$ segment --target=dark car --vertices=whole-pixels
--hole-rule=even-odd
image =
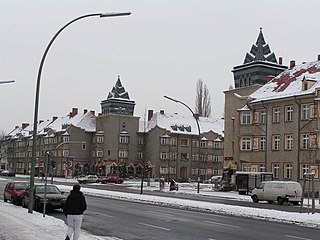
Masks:
[[[2,176],[16,177],[15,176],[15,172],[7,170],[3,170],[0,174]]]
[[[59,209],[63,209],[64,206],[66,201],[67,196],[66,196],[61,192],[57,186],[50,184],[47,185],[46,194],[46,210]],[[34,186],[34,210],[41,212],[43,209],[44,201],[45,185],[41,184]],[[24,193],[22,197],[22,206],[26,208],[29,204],[30,196],[30,186],[28,186]]]
[[[112,175],[110,176],[102,177],[100,180],[101,183],[118,183],[120,184],[124,182],[124,178],[120,177],[121,176]]]
[[[9,200],[14,204],[21,204],[21,198],[25,190],[28,186],[29,184],[26,182],[17,182],[14,181],[7,183],[4,190],[4,202],[6,202]]]

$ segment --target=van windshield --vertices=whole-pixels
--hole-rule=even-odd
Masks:
[[[264,184],[266,183],[260,183],[260,185],[256,188],[259,189],[263,189],[264,188]]]

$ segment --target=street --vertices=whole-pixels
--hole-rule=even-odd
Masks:
[[[266,221],[207,213],[167,207],[134,203],[125,201],[93,197],[87,197],[88,209],[85,215],[82,228],[96,235],[107,236],[114,236],[121,239],[146,239],[150,240],[163,239],[169,239],[182,240],[186,239],[223,240],[250,239],[254,240],[259,239],[270,239],[274,240],[293,239],[317,239],[320,233],[319,229],[304,228],[299,226]],[[49,214],[62,219],[66,219],[63,214],[55,212]]]
[[[95,235],[116,237],[120,239],[191,239],[221,240],[238,239],[306,239],[318,239],[320,230],[311,228],[302,227],[292,224],[287,224],[276,222],[271,222],[235,216],[217,214],[184,209],[119,200],[90,196],[86,196],[88,206],[88,210],[86,211],[82,228],[87,231]],[[105,185],[93,184],[86,184],[85,188],[93,188],[123,191],[129,190],[123,186],[110,184]],[[275,208],[282,207],[282,211],[297,211],[297,208],[293,206],[279,206],[275,204],[255,204],[256,207],[270,207]],[[236,205],[236,201],[229,201],[228,199],[204,198],[197,196],[192,197],[202,201],[224,201],[225,204],[232,204]],[[48,215],[65,220],[66,218],[61,211],[48,212]],[[187,196],[180,194],[160,193],[164,196],[168,196],[178,198],[190,198],[193,196]],[[6,182],[15,179],[23,180],[18,178],[9,178],[0,181],[0,190],[2,193]],[[145,194],[156,194],[153,192],[145,192]],[[239,206],[245,204],[238,202]],[[37,183],[41,179],[36,179]],[[3,194],[1,194],[1,199],[3,198]]]

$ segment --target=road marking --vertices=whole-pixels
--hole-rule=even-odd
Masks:
[[[306,238],[295,236],[289,235],[285,235],[285,237],[297,239],[304,240],[311,240],[313,239]]]
[[[172,229],[165,228],[158,226],[148,224],[139,222],[139,224],[150,227],[164,230],[169,231]]]
[[[225,224],[217,222],[207,221],[203,221],[210,224],[211,224],[223,226],[228,227],[236,228],[240,228],[240,227],[235,225]]]
[[[106,214],[105,214],[98,212],[90,212],[96,215],[100,215],[111,218],[114,217],[114,216]]]
[[[146,212],[153,213],[158,215],[169,216],[167,217],[172,217],[175,215],[163,213],[162,212],[152,211],[148,211]]]

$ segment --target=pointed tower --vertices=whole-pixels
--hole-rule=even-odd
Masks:
[[[109,93],[107,99],[101,101],[101,109],[102,115],[116,114],[119,115],[128,115],[133,116],[134,111],[135,101],[131,100],[130,100],[128,92],[126,92],[120,80],[120,76],[119,75],[115,85]]]
[[[276,76],[289,67],[282,65],[282,60],[283,59],[279,58],[279,64],[277,61],[274,53],[272,53],[270,49],[268,44],[266,43],[262,32],[262,27],[260,30],[256,43],[252,45],[250,52],[246,54],[246,56],[243,65],[235,66],[232,71],[234,75],[234,84],[235,88],[250,86],[256,84],[265,84],[267,81],[269,75]]]

